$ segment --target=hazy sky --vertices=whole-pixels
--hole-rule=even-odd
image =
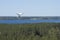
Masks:
[[[17,11],[18,12],[20,12],[25,13],[21,16],[60,16],[60,0],[0,0],[0,16],[16,16]]]

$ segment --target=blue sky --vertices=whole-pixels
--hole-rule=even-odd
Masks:
[[[21,16],[60,16],[60,0],[0,0],[0,16],[16,16],[17,11],[18,12],[20,12],[25,13]]]

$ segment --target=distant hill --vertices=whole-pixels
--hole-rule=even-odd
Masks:
[[[49,17],[51,16],[44,16],[46,17],[40,16],[33,17],[35,16],[31,17],[28,17],[24,16],[19,18],[15,16],[0,16],[0,20],[20,20],[18,19],[23,20],[28,20],[26,19],[31,20],[41,20],[46,19],[51,20],[49,19],[56,20],[60,20],[60,15],[59,17],[57,16],[51,17],[53,16]]]

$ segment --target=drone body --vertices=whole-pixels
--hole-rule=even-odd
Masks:
[[[17,14],[17,18],[20,19],[22,14],[24,13],[15,13]]]
[[[22,15],[24,13],[15,13],[18,15]]]

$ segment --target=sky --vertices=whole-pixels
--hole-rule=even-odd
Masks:
[[[15,14],[20,12],[25,14],[21,15],[23,16],[60,16],[60,0],[0,0],[0,16],[18,16]]]

